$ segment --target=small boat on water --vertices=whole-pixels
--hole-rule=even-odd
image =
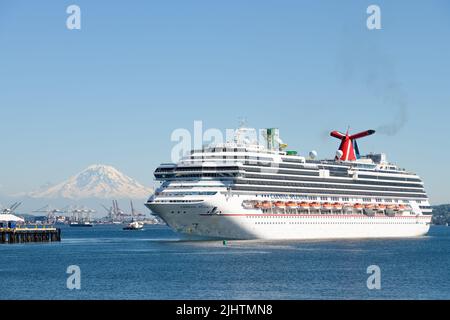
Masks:
[[[124,226],[123,230],[142,230],[144,227],[144,223],[135,221],[130,223],[125,227]]]
[[[72,227],[93,227],[93,224],[89,222],[85,221],[87,222],[71,222],[69,226]]]
[[[131,208],[131,212],[132,220],[127,226],[122,229],[125,230],[132,230],[130,231],[137,230],[142,230],[144,227],[144,223],[140,221],[136,221],[135,222],[134,217],[137,213],[134,208],[133,203],[134,202],[130,201]]]

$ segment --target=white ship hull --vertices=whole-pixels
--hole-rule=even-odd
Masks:
[[[341,144],[334,160],[316,160],[316,154],[311,152],[309,158],[299,156],[296,151],[284,151],[286,145],[280,141],[278,129],[265,129],[262,133],[266,143],[262,144],[255,140],[256,130],[240,127],[235,133],[234,139],[224,144],[205,146],[200,150],[193,150],[176,163],[161,164],[155,171],[155,178],[162,183],[147,202],[147,207],[177,232],[203,237],[223,239],[309,240],[322,239],[403,238],[425,236],[430,229],[432,209],[421,178],[417,174],[405,170],[387,161],[386,155],[372,153],[362,157],[355,140],[375,133],[370,130],[354,135],[344,134],[334,130],[330,135],[341,140]]]
[[[146,204],[150,209],[159,216],[175,231],[186,234],[210,238],[248,240],[256,239],[273,240],[298,240],[343,239],[386,238],[403,238],[424,236],[429,232],[431,221],[431,216],[419,215],[420,216],[410,215],[392,217],[384,216],[377,216],[330,214],[263,214],[257,210],[239,209],[232,212],[217,214],[206,214],[205,208],[211,207],[204,204],[198,205],[170,205]]]

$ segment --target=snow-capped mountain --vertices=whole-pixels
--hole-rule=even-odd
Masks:
[[[109,199],[117,198],[146,199],[153,191],[149,188],[145,187],[135,180],[118,171],[113,167],[105,165],[93,165],[78,174],[59,184],[45,188],[41,188],[27,195],[33,198],[40,198],[55,199],[59,198],[72,199],[83,199],[92,198]]]

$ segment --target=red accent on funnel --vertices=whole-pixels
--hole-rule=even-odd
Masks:
[[[366,130],[368,131],[361,132],[357,134],[350,136],[348,132],[346,134],[336,131],[330,133],[331,136],[341,140],[341,143],[339,149],[343,154],[339,160],[346,161],[355,161],[357,158],[355,153],[354,144],[355,140],[368,136],[375,134],[375,130]]]

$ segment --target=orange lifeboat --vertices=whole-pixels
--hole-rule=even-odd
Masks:
[[[364,206],[362,204],[358,203],[357,203],[353,205],[354,208],[359,210],[364,208]]]
[[[286,203],[286,206],[289,208],[297,208],[298,206],[296,202],[290,201]]]
[[[271,202],[267,201],[265,201],[261,203],[261,208],[268,209],[270,209],[272,206]]]
[[[273,204],[278,208],[286,208],[286,203],[282,201],[278,201]]]
[[[299,205],[299,207],[306,210],[310,208],[310,204],[306,202],[301,202]]]
[[[327,210],[330,210],[334,208],[332,204],[330,203],[323,203],[323,208]]]
[[[321,208],[321,204],[317,202],[314,202],[310,204],[310,207],[314,209],[319,210]]]
[[[379,204],[381,205],[378,205],[378,210],[384,210],[388,207],[387,206],[383,204]]]
[[[396,206],[394,205],[388,205],[387,204],[386,209],[391,210],[395,210],[396,208]]]
[[[375,207],[375,205],[373,204],[366,204],[364,207],[367,209],[374,209]]]
[[[262,208],[262,203],[260,202],[255,202],[254,204],[254,208],[258,209]]]
[[[341,210],[343,209],[343,205],[339,203],[337,203],[337,202],[333,204],[333,208],[337,210]]]
[[[402,204],[398,206],[398,209],[401,211],[405,210],[408,208],[404,205]]]

